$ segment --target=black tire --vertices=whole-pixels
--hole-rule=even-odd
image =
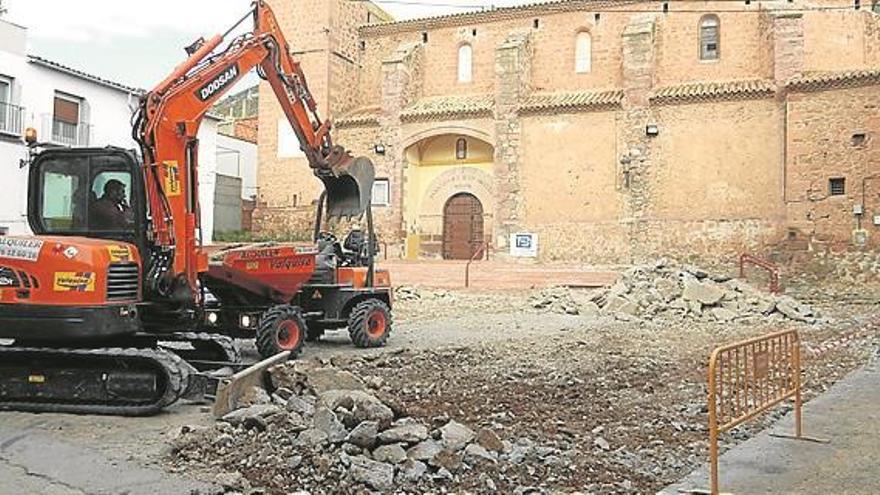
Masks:
[[[385,345],[393,326],[393,318],[389,307],[383,301],[376,299],[368,299],[357,304],[351,312],[348,321],[348,328],[350,337],[354,345],[361,348],[380,347]]]
[[[263,315],[256,333],[256,346],[260,356],[264,359],[285,351],[291,351],[291,360],[300,354],[304,343],[307,326],[306,322],[299,307],[288,305],[280,305],[269,309]]]

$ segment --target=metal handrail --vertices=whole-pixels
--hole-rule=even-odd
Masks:
[[[0,133],[21,136],[23,129],[23,124],[25,109],[24,107],[5,102],[0,101]]]
[[[769,273],[770,279],[770,284],[769,291],[774,294],[780,294],[780,270],[778,266],[767,260],[755,256],[748,253],[741,253],[739,260],[739,277],[745,279],[745,264],[749,263],[764,269]]]
[[[465,271],[465,288],[469,288],[469,279],[470,267],[473,261],[475,261],[479,255],[480,259],[485,254],[487,261],[489,258],[488,250],[489,244],[488,240],[481,243],[479,248],[471,257],[466,264]]]

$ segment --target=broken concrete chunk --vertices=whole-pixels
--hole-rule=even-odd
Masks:
[[[394,467],[389,464],[372,460],[361,455],[350,457],[350,462],[349,471],[353,479],[373,489],[383,491],[391,491],[394,486]]]
[[[325,407],[319,407],[315,412],[312,420],[314,429],[321,431],[327,436],[327,440],[332,443],[340,443],[345,440],[348,434],[343,424],[334,412]]]
[[[391,443],[402,442],[412,444],[425,440],[428,436],[428,430],[425,425],[415,422],[410,421],[405,423],[395,425],[379,434],[379,440],[383,443]]]
[[[472,443],[465,447],[464,454],[464,461],[472,465],[488,461],[493,463],[497,461],[497,454],[490,452],[483,447],[476,443]]]
[[[409,458],[418,461],[429,461],[442,450],[442,446],[436,441],[431,439],[427,439],[417,444],[408,450],[407,454]]]
[[[309,428],[299,433],[295,443],[299,446],[309,448],[314,448],[323,446],[329,443],[327,435],[325,432],[313,428]]]
[[[366,386],[362,380],[350,372],[331,367],[309,370],[304,373],[309,386],[315,393],[319,395],[324,392],[332,390],[366,390]]]
[[[372,456],[376,461],[394,464],[400,464],[407,460],[407,455],[406,451],[403,447],[403,444],[395,443],[396,444],[382,445],[378,447],[373,451]]]
[[[416,483],[424,476],[428,469],[426,464],[422,462],[410,459],[405,462],[401,467],[398,477],[405,482]]]
[[[728,322],[732,320],[737,317],[737,313],[723,307],[715,307],[710,310],[710,312],[715,319],[720,322]]]
[[[231,412],[222,417],[222,420],[233,425],[238,425],[244,423],[246,420],[257,417],[264,419],[279,413],[283,410],[274,404],[258,404]]]
[[[718,287],[709,283],[705,283],[694,280],[685,280],[681,297],[687,301],[697,301],[704,305],[713,305],[721,301],[725,291]]]
[[[378,430],[378,423],[374,421],[364,421],[351,430],[347,438],[347,441],[362,448],[370,448],[377,442]]]
[[[457,451],[462,449],[475,438],[475,434],[472,430],[458,422],[451,420],[440,429],[441,437],[441,443],[445,448],[453,451]]]
[[[365,421],[375,421],[379,423],[380,429],[385,428],[389,426],[394,416],[393,411],[376,397],[368,393],[357,390],[331,390],[320,394],[320,402],[328,408],[332,410],[342,407],[351,411],[356,421],[360,422]]]

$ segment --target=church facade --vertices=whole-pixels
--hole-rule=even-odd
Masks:
[[[531,234],[539,259],[605,263],[639,262],[661,256],[709,258],[780,247],[810,250],[865,249],[880,245],[880,16],[870,4],[855,9],[850,1],[672,2],[609,0],[571,0],[398,22],[368,2],[340,0],[297,0],[275,7],[325,115],[332,116],[336,141],[376,162],[378,180],[373,190],[374,214],[382,239],[394,254],[426,258],[468,259],[484,246],[498,254],[509,253],[517,234]],[[268,87],[261,87],[259,117],[259,198],[254,222],[262,232],[307,231],[320,185],[311,175]]]

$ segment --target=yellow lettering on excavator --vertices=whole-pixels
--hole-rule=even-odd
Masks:
[[[167,197],[178,196],[182,193],[179,165],[177,161],[165,161],[164,165],[166,169],[165,184],[165,193]]]

